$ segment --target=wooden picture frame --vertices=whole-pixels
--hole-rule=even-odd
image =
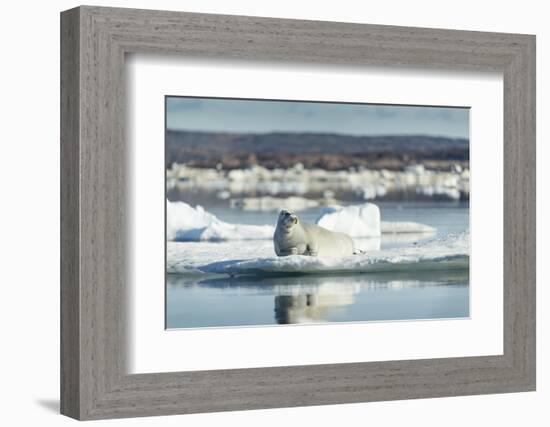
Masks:
[[[314,405],[524,391],[535,390],[535,36],[525,35],[401,27],[82,6],[61,13],[61,413],[81,420]],[[453,70],[485,70],[502,72],[504,81],[504,355],[435,359],[127,375],[126,370],[125,280],[128,266],[126,259],[126,171],[124,115],[124,62],[126,53],[178,54],[183,56],[270,60],[351,66],[378,65],[397,67],[424,67]]]

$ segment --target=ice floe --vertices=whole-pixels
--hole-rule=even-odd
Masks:
[[[274,227],[269,225],[258,225],[230,224],[219,219],[214,215],[206,211],[200,206],[193,207],[183,202],[173,202],[167,201],[167,223],[166,228],[167,240],[172,241],[211,241],[244,240],[272,239]]]
[[[168,241],[191,242],[245,240],[271,240],[275,229],[274,225],[253,225],[228,223],[221,220],[201,206],[194,207],[184,202],[173,202],[167,201],[167,221],[166,232]],[[404,233],[435,233],[435,228],[426,225],[413,222],[396,222],[380,221],[380,210],[375,204],[369,203],[344,207],[335,206],[323,207],[316,223],[321,226],[330,230],[346,233],[355,239],[372,238],[377,238],[383,233],[391,233],[395,234]],[[373,250],[373,241],[366,241],[362,243],[367,245],[366,249]]]
[[[384,249],[363,254],[340,258],[325,258],[295,255],[284,257],[248,257],[251,253],[241,253],[241,257],[235,259],[236,252],[228,259],[227,254],[213,253],[200,259],[188,260],[176,249],[168,253],[167,273],[184,273],[244,275],[297,274],[314,274],[361,273],[395,271],[405,270],[412,271],[465,269],[469,268],[469,233],[465,232],[442,239],[434,239],[421,244],[398,248]],[[262,250],[256,250],[255,253],[261,254],[270,253],[264,245]],[[215,251],[213,247],[208,249]]]
[[[255,165],[241,169],[224,170],[223,168],[207,168],[193,167],[183,164],[174,164],[167,171],[167,188],[198,188],[206,190],[227,191],[229,195],[256,194],[262,193],[272,195],[293,194],[302,195],[330,190],[335,191],[352,191],[363,195],[365,201],[383,197],[387,194],[403,191],[413,191],[425,197],[441,196],[452,200],[469,197],[469,170],[457,164],[449,171],[430,170],[420,163],[407,166],[402,171],[378,170],[360,168],[347,170],[327,170],[316,168],[307,168],[298,163],[292,167],[269,169],[259,165]]]
[[[319,207],[320,203],[318,200],[310,199],[298,196],[284,197],[263,196],[261,197],[249,197],[230,199],[230,208],[237,208],[246,211],[273,212],[277,212],[283,208],[289,210],[296,212],[302,211],[311,208]]]
[[[353,205],[344,207],[336,206],[326,207],[322,209],[319,217],[315,222],[320,226],[332,231],[342,232],[352,237],[377,237],[381,235],[380,218],[380,210],[375,204],[369,203],[365,203],[358,205]]]

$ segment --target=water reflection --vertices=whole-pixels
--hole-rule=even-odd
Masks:
[[[326,319],[329,311],[338,307],[353,304],[354,300],[353,293],[345,294],[333,294],[312,293],[300,295],[277,295],[274,299],[274,304],[275,318],[278,324],[313,323],[320,322]]]
[[[402,272],[355,275],[325,276],[308,275],[269,277],[211,277],[206,279],[181,275],[167,275],[167,327],[172,328],[193,327],[312,323],[339,321],[391,320],[431,318],[465,317],[469,316],[468,291],[468,270],[458,271],[424,272]]]

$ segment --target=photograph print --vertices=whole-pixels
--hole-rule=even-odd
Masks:
[[[172,96],[165,96],[166,239],[166,329],[230,327],[468,318],[470,314],[469,252],[469,150],[470,108],[461,106],[431,106]]]

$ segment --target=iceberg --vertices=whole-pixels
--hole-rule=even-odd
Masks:
[[[382,234],[389,234],[412,233],[420,234],[427,233],[434,233],[437,229],[427,225],[414,222],[404,221],[381,221],[380,211],[377,205],[370,203],[365,203],[358,205],[353,205],[344,207],[340,206],[332,206],[323,208],[320,215],[316,221],[316,224],[330,230],[345,233],[354,238],[363,238],[378,237]]]
[[[258,225],[230,224],[219,219],[214,215],[206,211],[200,206],[193,207],[183,202],[173,202],[167,201],[167,222],[166,226],[167,240],[184,242],[189,241],[215,241],[238,240],[253,240],[272,239],[274,231],[274,227],[269,225]]]
[[[316,221],[316,224],[329,230],[347,234],[352,237],[379,237],[381,233],[380,209],[375,204],[369,203],[344,207],[340,206],[331,206],[323,208],[320,215]]]

